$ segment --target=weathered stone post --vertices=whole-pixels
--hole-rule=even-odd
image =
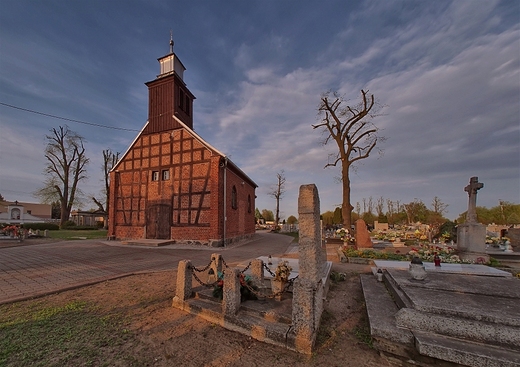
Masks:
[[[317,188],[313,183],[308,185],[302,185],[300,188],[298,203],[299,225],[299,279],[307,279],[316,282],[322,278],[326,259],[326,254],[321,245],[320,206],[319,198]]]
[[[176,287],[176,291],[175,296],[173,300],[173,305],[180,304],[184,304],[182,303],[192,296],[192,272],[193,272],[190,260],[181,260],[179,262],[177,274]]]
[[[263,287],[264,283],[264,270],[263,261],[260,259],[253,259],[251,263],[251,276],[254,284],[259,287]]]
[[[240,307],[241,298],[239,277],[240,273],[239,269],[235,268],[230,269],[226,269],[224,275],[223,293],[222,310],[225,316],[235,317]]]
[[[222,257],[219,253],[215,253],[211,255],[211,262],[208,279],[208,283],[214,283],[218,278],[218,273],[223,271],[222,270]]]
[[[322,280],[325,270],[326,255],[321,245],[320,206],[317,188],[314,184],[300,186],[299,201],[298,199],[299,227],[299,277],[294,281],[293,290],[293,297],[292,320],[295,335],[294,344],[295,349],[302,353],[311,354],[323,309],[323,287]]]
[[[473,261],[481,260],[485,262],[489,261],[489,256],[485,252],[486,227],[478,222],[476,211],[476,205],[477,191],[484,187],[483,183],[478,183],[478,177],[471,177],[469,185],[463,189],[468,193],[469,199],[466,220],[465,224],[460,224],[457,228],[457,247],[461,259]]]

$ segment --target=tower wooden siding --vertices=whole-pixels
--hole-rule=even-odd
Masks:
[[[148,124],[143,133],[148,134],[178,128],[181,126],[171,117],[174,115],[185,123],[189,128],[193,129],[193,99],[196,99],[187,88],[182,80],[175,74],[171,74],[147,83],[149,90],[149,109]]]

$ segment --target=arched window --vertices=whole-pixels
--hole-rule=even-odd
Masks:
[[[232,187],[231,200],[231,205],[233,209],[237,209],[237,191],[236,186],[234,186]]]
[[[251,210],[252,205],[250,204],[252,204],[251,201],[251,195],[248,195],[248,213],[251,213],[252,208]]]

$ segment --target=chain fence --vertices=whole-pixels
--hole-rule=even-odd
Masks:
[[[294,281],[299,277],[297,276],[287,280],[282,290],[278,292],[267,294],[264,292],[259,291],[259,288],[249,284],[245,281],[241,282],[241,286],[245,287],[253,294],[259,299],[272,299],[280,296],[284,293],[288,292],[293,286]],[[205,282],[196,274],[205,272],[209,269],[208,275],[214,275],[213,269],[210,269],[213,261],[212,259],[206,266],[202,268],[198,268],[192,265],[189,267],[192,271],[193,278],[202,286],[208,288],[214,287],[218,285],[222,280],[217,273],[215,282]],[[265,262],[262,267],[274,278],[276,277],[276,273],[275,275]],[[239,272],[242,275],[249,269],[253,262],[249,262],[245,268]],[[220,257],[221,261],[225,268],[230,269],[232,268],[225,262],[224,257]]]

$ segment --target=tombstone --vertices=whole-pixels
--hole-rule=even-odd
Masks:
[[[366,248],[373,248],[373,246],[365,221],[362,219],[358,219],[355,223],[355,231],[356,247],[357,249]]]
[[[469,184],[464,189],[468,194],[469,198],[468,205],[468,209],[466,217],[466,222],[457,227],[457,247],[461,259],[477,262],[489,262],[489,255],[486,254],[486,245],[485,241],[486,235],[486,227],[477,221],[476,207],[477,191],[484,187],[483,183],[478,182],[478,177],[471,177]]]
[[[299,276],[294,282],[292,316],[295,348],[300,352],[310,354],[315,341],[323,309],[323,301],[324,287],[322,279],[326,270],[326,255],[321,245],[320,206],[317,188],[314,184],[300,186],[298,203],[299,225]]]

